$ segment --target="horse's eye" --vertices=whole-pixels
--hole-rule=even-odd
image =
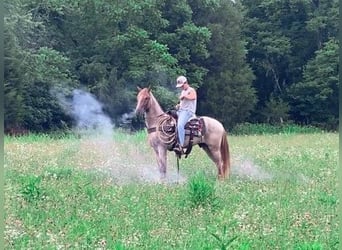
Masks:
[[[145,97],[144,99],[144,103],[148,103],[150,99],[149,97]]]

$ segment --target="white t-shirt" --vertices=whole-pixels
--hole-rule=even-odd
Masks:
[[[191,100],[184,98],[180,102],[180,110],[186,110],[192,112],[194,114],[196,113],[197,99]],[[193,88],[189,87],[185,90],[182,90],[182,91],[181,95],[185,95],[186,96],[191,91],[196,91]]]

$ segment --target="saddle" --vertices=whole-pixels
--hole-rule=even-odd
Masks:
[[[192,141],[194,137],[202,137],[202,136],[204,133],[204,128],[205,124],[204,123],[203,118],[199,117],[191,117],[185,125],[185,135],[190,137],[189,140],[190,143]]]
[[[204,121],[202,117],[194,116],[192,116],[185,125],[185,141],[187,146],[185,152],[186,158],[190,153],[194,144],[194,140],[196,140],[196,143],[200,144],[202,140],[202,137],[205,133],[205,125]],[[176,121],[178,121],[178,117],[176,112],[175,111],[171,111],[167,113],[176,119]],[[175,143],[173,146],[177,145]]]

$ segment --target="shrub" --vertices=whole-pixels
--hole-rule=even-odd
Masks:
[[[217,198],[215,195],[215,184],[214,180],[209,180],[203,172],[202,172],[195,175],[189,180],[188,187],[189,200],[192,206],[197,207],[197,206],[214,205],[216,204]]]
[[[38,177],[30,175],[31,176],[28,176],[24,179],[22,188],[21,189],[21,193],[26,201],[33,202],[31,201],[38,200],[42,195],[42,191],[40,186],[41,178],[42,177]]]

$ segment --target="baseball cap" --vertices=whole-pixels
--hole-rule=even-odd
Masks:
[[[187,78],[184,76],[179,76],[177,79],[176,83],[177,82],[176,88],[177,87],[178,88],[183,86],[185,82],[186,83],[187,82]]]

